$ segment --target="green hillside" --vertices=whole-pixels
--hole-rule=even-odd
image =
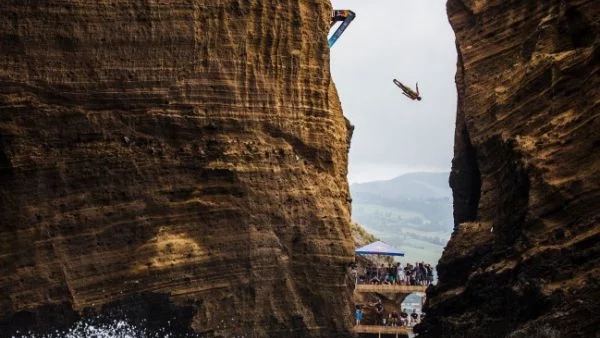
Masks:
[[[453,227],[451,190],[448,186],[448,173],[413,173],[400,176],[391,180],[371,182],[350,185],[353,201],[353,219],[376,237],[405,251],[405,261],[424,261],[436,264],[450,235]]]

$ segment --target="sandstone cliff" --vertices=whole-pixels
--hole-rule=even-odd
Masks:
[[[458,58],[457,86],[459,97],[456,126],[455,153],[450,181],[454,195],[455,231],[438,266],[439,286],[428,293],[428,318],[420,330],[425,337],[596,337],[600,326],[600,162],[599,148],[600,144],[600,5],[594,0],[545,1],[448,0],[447,7],[449,18],[456,35]]]
[[[329,51],[326,39],[329,27],[330,3],[325,0],[173,0],[32,1],[6,0],[0,6],[0,337],[19,328],[42,329],[67,325],[81,316],[120,312],[135,320],[144,318],[157,327],[168,320],[181,331],[191,330],[211,336],[331,337],[345,336],[351,324],[351,297],[345,285],[346,266],[353,258],[346,176],[349,131],[329,71]]]

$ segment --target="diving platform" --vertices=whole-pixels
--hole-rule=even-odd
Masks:
[[[354,326],[353,331],[359,334],[378,334],[380,338],[383,335],[395,335],[395,337],[399,337],[399,335],[408,335],[413,333],[412,328],[408,327],[395,327],[389,326],[367,325],[357,325],[359,326]]]
[[[409,294],[415,292],[425,292],[428,286],[410,285],[389,285],[381,284],[383,285],[373,284],[358,284],[354,286],[356,292],[363,292],[384,293]]]

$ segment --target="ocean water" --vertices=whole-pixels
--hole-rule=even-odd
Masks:
[[[134,325],[124,320],[114,320],[111,322],[99,324],[88,321],[80,321],[76,323],[70,328],[64,331],[55,331],[47,333],[17,332],[9,338],[202,338],[202,336],[189,334],[183,335],[179,334],[175,335],[170,333],[168,328],[151,332],[147,329]]]

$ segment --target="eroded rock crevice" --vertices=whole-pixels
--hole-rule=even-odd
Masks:
[[[461,129],[465,132],[460,133],[461,140],[456,146],[456,152],[460,154],[453,159],[453,170],[451,171],[449,180],[450,186],[453,190],[454,212],[455,227],[464,222],[470,222],[476,220],[481,190],[481,180],[476,151],[470,142],[468,134],[465,129],[464,124]]]
[[[464,81],[464,73],[462,56],[459,49],[457,48],[458,55],[456,81],[458,96],[457,118],[454,149],[455,155],[452,161],[452,169],[450,174],[449,183],[453,191],[454,215],[454,223],[455,229],[460,223],[473,221],[477,218],[477,213],[481,191],[481,180],[479,167],[476,150],[471,141],[466,123],[465,116],[461,106],[464,95],[465,86]]]
[[[7,183],[9,180],[12,173],[12,167],[10,162],[8,156],[6,149],[8,148],[3,140],[7,137],[3,137],[0,133],[0,182]]]

